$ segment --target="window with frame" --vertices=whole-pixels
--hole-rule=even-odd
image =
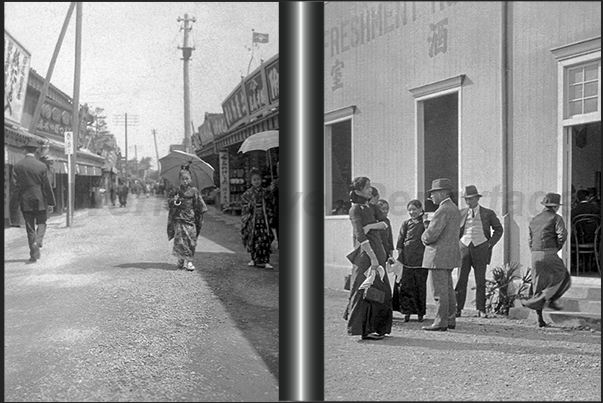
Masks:
[[[600,61],[597,62],[585,64],[568,68],[567,85],[568,102],[567,107],[568,117],[596,112],[600,110]]]

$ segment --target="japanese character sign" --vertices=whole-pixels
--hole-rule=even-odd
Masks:
[[[430,24],[430,31],[428,41],[430,43],[429,50],[429,56],[432,57],[436,56],[439,53],[445,53],[447,50],[447,34],[448,30],[446,26],[447,26],[448,22],[448,18],[446,18],[435,24]]]
[[[227,151],[219,151],[220,187],[220,197],[221,205],[223,206],[227,205],[230,201],[230,185],[229,162],[229,156]]]
[[[343,88],[342,75],[342,70],[344,67],[344,63],[340,61],[337,59],[331,70],[331,76],[333,80],[332,92],[340,88]]]
[[[21,117],[23,110],[30,66],[30,55],[5,29],[4,46],[4,114],[5,118],[17,124],[21,124]]]

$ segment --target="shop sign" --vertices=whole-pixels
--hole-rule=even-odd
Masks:
[[[73,135],[74,135],[72,131],[66,131],[65,130],[64,135],[65,155],[73,155],[75,151]]]
[[[227,131],[227,126],[225,118],[223,114],[212,114],[206,113],[204,123],[198,128],[198,132],[193,138],[193,143],[196,149],[202,148],[202,146],[211,142],[218,136],[223,133]]]
[[[24,106],[30,67],[31,54],[24,48],[5,30],[4,45],[4,80],[5,84],[4,91],[4,118],[18,125],[21,123],[21,118]]]
[[[247,99],[249,107],[249,113],[253,114],[259,111],[267,106],[267,101],[264,87],[264,83],[262,77],[262,72],[260,71],[250,78],[245,81],[245,87]]]
[[[277,59],[276,61],[268,65],[265,69],[265,74],[266,74],[269,104],[271,105],[279,100],[279,60]]]
[[[227,151],[219,151],[220,187],[220,196],[221,206],[227,206],[230,200],[230,185],[229,162],[229,155]]]
[[[222,105],[223,111],[226,118],[227,125],[229,128],[233,126],[237,123],[241,121],[244,117],[248,116],[247,106],[243,90],[243,85],[239,83],[239,85],[232,94]]]

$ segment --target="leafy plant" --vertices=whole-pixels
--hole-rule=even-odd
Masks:
[[[516,262],[511,263],[506,263],[502,266],[495,267],[492,271],[492,279],[486,279],[486,310],[497,314],[508,315],[510,308],[513,307],[515,299],[528,297],[532,280],[530,267],[523,276],[521,270],[522,265]],[[514,284],[517,281],[519,285]]]

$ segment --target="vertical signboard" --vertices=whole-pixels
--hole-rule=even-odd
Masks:
[[[267,105],[264,82],[263,81],[261,71],[258,72],[245,81],[245,90],[249,107],[249,114],[252,115],[261,110]]]
[[[5,30],[4,43],[4,80],[5,84],[4,91],[4,114],[5,120],[8,120],[20,126],[26,92],[29,74],[31,54],[25,49]]]
[[[271,63],[266,66],[265,71],[267,82],[267,87],[268,99],[270,106],[279,100],[279,60],[277,59]]]
[[[64,137],[65,155],[73,155],[75,149],[74,145],[73,132],[71,131],[65,131],[64,133]]]
[[[220,183],[220,203],[223,208],[229,204],[230,198],[230,187],[229,160],[229,156],[227,151],[219,151]]]
[[[248,115],[246,100],[243,91],[243,86],[239,85],[227,99],[222,105],[223,110],[226,121],[229,128],[240,122],[244,118]]]

